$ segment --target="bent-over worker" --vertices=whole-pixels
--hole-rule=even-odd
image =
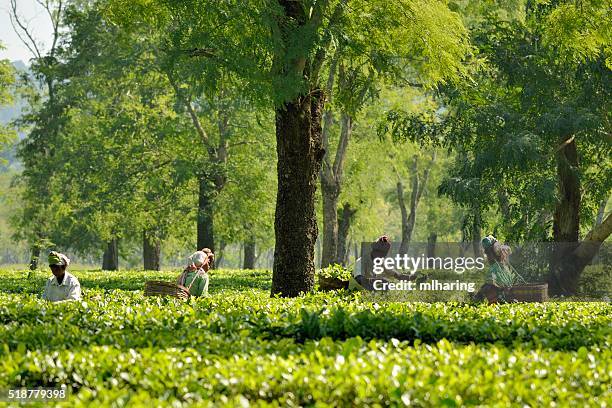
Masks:
[[[190,256],[188,265],[178,278],[177,284],[186,287],[191,296],[201,296],[208,293],[209,279],[208,271],[212,268],[214,261],[214,255],[210,249],[205,248],[200,251],[197,251]]]

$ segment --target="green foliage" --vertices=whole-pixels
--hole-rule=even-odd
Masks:
[[[348,268],[343,266],[339,264],[332,264],[328,266],[317,271],[318,277],[327,278],[331,278],[346,281],[350,280],[352,276],[352,268]]]
[[[0,388],[68,385],[71,395],[65,406],[87,406],[93,404],[226,405],[245,404],[262,405],[356,404],[392,406],[409,403],[417,406],[514,404],[517,400],[526,405],[573,404],[598,407],[609,398],[611,325],[609,303],[560,303],[497,305],[402,303],[373,303],[359,294],[319,293],[292,299],[269,298],[270,271],[215,270],[211,275],[211,295],[187,302],[166,298],[143,297],[142,286],[149,279],[173,279],[179,272],[127,272],[73,271],[83,285],[84,301],[54,304],[43,302],[38,295],[47,276],[38,272],[0,271],[0,336],[5,340],[0,350]]]
[[[562,2],[549,13],[545,19],[546,28],[544,39],[545,43],[553,48],[557,48],[564,61],[573,64],[604,57],[607,68],[612,70],[612,21],[610,17],[609,2],[600,0],[587,0],[579,2],[568,1]],[[541,2],[544,7],[548,6],[545,2]]]
[[[385,112],[403,109],[416,113],[426,113],[439,108],[439,104],[433,96],[417,88],[409,88],[393,86],[383,86],[379,91],[376,101],[365,105],[355,119],[353,136],[347,151],[344,174],[346,181],[343,186],[340,198],[341,203],[347,202],[357,211],[351,229],[352,242],[370,241],[375,237],[385,233],[398,239],[401,235],[401,217],[398,209],[396,187],[398,173],[407,181],[410,176],[408,162],[416,154],[423,158],[424,163],[431,158],[429,149],[421,149],[417,143],[394,144],[389,138],[377,138],[377,128]],[[439,150],[437,159],[432,168],[429,181],[423,195],[421,210],[417,212],[417,220],[413,237],[415,241],[426,242],[428,235],[435,231],[440,240],[454,241],[459,239],[461,209],[446,197],[438,197],[435,192],[452,161],[452,157]]]
[[[11,91],[11,87],[15,81],[15,76],[13,68],[9,60],[0,60],[0,106],[5,106],[13,102],[13,96]],[[0,44],[0,50],[3,49],[2,44]]]
[[[14,242],[13,239],[14,230],[10,224],[10,217],[20,205],[19,198],[19,193],[17,189],[11,186],[11,181],[16,175],[16,171],[0,172],[0,246],[6,250],[0,256],[0,263],[5,264],[9,264],[22,262],[18,254],[25,252],[26,248],[23,242]]]
[[[87,406],[91,404],[174,405],[232,406],[252,404],[256,406],[303,405],[313,404],[338,405],[435,406],[488,405],[492,403],[508,406],[519,400],[525,404],[599,406],[608,399],[606,361],[611,357],[609,349],[593,347],[570,353],[474,345],[455,346],[445,340],[432,345],[407,346],[402,342],[367,342],[358,338],[342,342],[334,342],[328,339],[299,345],[284,343],[270,345],[259,341],[251,344],[250,350],[236,350],[236,344],[246,345],[246,341],[226,343],[220,338],[209,337],[206,348],[171,349],[161,354],[154,348],[122,350],[106,346],[94,346],[87,350],[61,350],[50,356],[40,352],[12,353],[4,356],[0,381],[11,384],[36,385],[67,384],[74,387],[73,396],[65,406]],[[220,356],[212,354],[219,350],[243,352],[236,355]]]
[[[199,182],[205,176],[212,191],[230,190],[212,198],[218,235],[224,245],[253,238],[262,247],[270,246],[270,223],[275,187],[270,171],[273,130],[266,124],[258,123],[267,113],[255,111],[238,92],[240,84],[226,76],[223,90],[209,95],[188,74],[188,69],[175,67],[172,53],[164,48],[158,34],[145,29],[129,31],[110,24],[102,13],[105,2],[101,1],[81,6],[71,5],[65,11],[66,41],[55,63],[54,108],[47,99],[41,106],[32,106],[32,112],[23,120],[35,126],[19,150],[26,168],[21,179],[27,204],[16,215],[21,236],[35,242],[46,241],[81,254],[99,255],[110,239],[120,239],[124,258],[127,249],[141,244],[143,229],[151,239],[164,241],[164,252],[172,255],[194,245]],[[189,100],[210,140],[203,143],[186,109],[184,98]],[[47,119],[55,121],[53,137],[44,140],[53,147],[46,150],[37,142],[40,131],[51,128]],[[43,201],[36,180],[45,175]],[[50,151],[57,160],[39,159]]]
[[[13,104],[14,98],[15,71],[10,61],[4,59],[0,61],[0,108]],[[0,124],[0,152],[6,147],[5,144],[10,141],[15,136],[14,132],[3,124]],[[5,49],[0,41],[0,51]],[[0,166],[4,165],[2,157],[0,158]]]
[[[414,77],[430,85],[458,79],[468,71],[462,61],[470,51],[466,31],[458,15],[450,11],[444,2],[425,0],[389,2],[379,1],[353,1],[350,6],[343,1],[316,2],[300,1],[294,11],[304,13],[301,19],[287,17],[283,5],[275,1],[249,1],[238,3],[207,1],[187,1],[180,4],[162,1],[136,1],[112,0],[106,12],[111,20],[130,29],[148,26],[165,33],[177,64],[189,66],[192,73],[198,72],[201,89],[216,90],[225,71],[245,80],[245,89],[255,100],[272,101],[279,104],[294,98],[305,90],[320,86],[323,80],[321,75],[328,66],[334,50],[339,50],[341,58],[353,62],[362,67],[362,73],[401,80]]]
[[[446,112],[433,118],[400,109],[388,112],[378,130],[380,135],[389,134],[396,140],[408,140],[450,148],[456,152],[455,161],[439,190],[457,203],[481,213],[495,209],[502,219],[490,221],[489,228],[509,240],[548,240],[551,234],[549,220],[558,200],[557,149],[568,136],[575,136],[580,163],[577,169],[583,189],[580,217],[583,221],[583,233],[589,230],[600,202],[607,198],[612,188],[610,170],[611,144],[606,132],[609,128],[610,82],[611,71],[606,61],[609,57],[607,35],[592,26],[609,12],[603,2],[586,2],[581,10],[572,2],[535,2],[526,6],[525,19],[510,19],[486,11],[471,31],[479,54],[486,61],[472,81],[440,89],[448,108]],[[609,21],[600,25],[603,31]]]
[[[583,346],[607,344],[610,340],[610,329],[604,325],[610,308],[604,303],[584,304],[574,303],[548,304],[472,306],[465,304],[441,303],[384,303],[380,305],[354,304],[327,307],[316,310],[302,310],[292,314],[274,330],[299,340],[329,337],[336,339],[344,339],[357,336],[366,339],[395,339],[411,341],[435,342],[444,339],[459,343],[500,343],[508,346],[526,344],[538,347],[566,350],[575,350]],[[567,318],[569,314],[577,318]]]

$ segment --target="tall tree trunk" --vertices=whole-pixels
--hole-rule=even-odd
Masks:
[[[292,297],[312,290],[314,286],[314,248],[318,234],[315,206],[315,195],[322,159],[325,153],[322,143],[322,117],[325,104],[325,93],[319,85],[319,77],[332,37],[329,32],[325,33],[323,44],[312,54],[313,48],[300,46],[314,38],[304,33],[315,33],[319,31],[329,8],[328,2],[317,3],[314,7],[301,1],[280,0],[277,16],[273,29],[273,35],[279,46],[273,60],[272,71],[293,85],[291,95],[275,107],[278,188],[275,218],[275,253],[271,294]],[[344,10],[342,1],[328,17],[332,21],[340,17]],[[280,89],[281,94],[288,95]]]
[[[30,270],[34,270],[38,269],[41,250],[40,245],[36,244],[35,244],[31,246],[30,255],[30,261],[29,268]]]
[[[213,174],[208,174],[204,171],[200,176],[199,183],[197,227],[197,249],[208,248],[214,252],[215,248],[214,235],[214,199],[217,193],[221,191],[227,182],[226,167],[229,145],[228,141],[231,136],[231,132],[229,124],[230,119],[228,111],[222,108],[218,109],[218,116],[217,125],[219,133],[219,142],[215,146],[201,123],[189,92],[183,91],[170,71],[166,72],[169,81],[175,91],[177,99],[184,104],[202,144],[208,155],[209,164],[213,165]],[[223,98],[225,93],[223,87],[219,91],[219,99]]]
[[[499,202],[499,210],[501,214],[502,218],[502,224],[506,233],[511,236],[513,229],[514,229],[511,223],[510,210],[510,198],[505,188],[501,187],[497,191],[497,199]]]
[[[321,237],[320,235],[316,241],[315,252],[315,268],[321,268],[321,258],[322,250]]]
[[[325,151],[325,155],[323,158],[321,170],[321,188],[323,211],[323,246],[321,254],[321,267],[325,267],[336,261],[338,235],[337,208],[337,202],[339,194],[339,186],[335,179],[333,171],[333,167],[329,158],[329,136],[333,122],[333,113],[331,109],[326,109],[323,115],[322,140],[322,147]],[[327,95],[332,95],[334,86],[337,63],[338,58],[336,53],[331,62],[326,87],[326,91]]]
[[[601,203],[596,216],[594,227],[596,227],[602,224],[604,219],[605,213],[606,208],[608,200],[607,196]]]
[[[272,286],[272,294],[279,294],[286,297],[293,297],[313,289],[315,268],[314,261],[314,248],[318,234],[315,206],[315,195],[318,177],[324,152],[322,148],[321,119],[324,97],[321,91],[313,89],[307,95],[303,95],[276,109],[276,126],[278,187],[275,218],[275,253]]]
[[[153,270],[160,271],[160,260],[161,244],[159,238],[155,237],[150,233],[146,231],[143,231],[143,262],[145,270]]]
[[[550,222],[552,215],[550,211],[546,210],[543,210],[538,213],[533,229],[535,230],[537,238],[536,240],[539,240],[543,242],[547,241],[548,233],[550,226]]]
[[[471,233],[472,237],[472,242],[474,254],[475,257],[479,257],[483,254],[482,242],[481,244],[482,238],[482,216],[480,207],[473,207],[474,214]]]
[[[256,253],[256,246],[254,240],[250,240],[244,243],[244,250],[243,269],[255,269]]]
[[[510,219],[510,202],[507,191],[503,188],[499,188],[497,191],[497,195],[499,203],[500,212],[503,218],[503,224],[506,226]]]
[[[224,261],[225,250],[226,244],[221,241],[220,241],[218,246],[217,251],[215,254],[215,258],[213,267],[216,269],[219,269]]]
[[[118,241],[116,238],[109,241],[106,246],[105,250],[103,254],[102,266],[102,270],[115,271],[119,270],[119,260],[118,245]]]
[[[563,244],[562,258],[555,264],[556,268],[551,274],[560,278],[554,282],[559,284],[553,288],[558,289],[550,294],[569,296],[576,294],[578,287],[579,279],[584,269],[593,259],[597,254],[602,244],[612,233],[612,213],[603,222],[588,233],[583,241],[579,243],[567,244]]]
[[[213,189],[207,175],[201,175],[199,183],[199,197],[198,204],[197,227],[197,249],[209,248],[214,252],[215,250],[214,233],[214,216]]]
[[[405,201],[403,184],[399,178],[398,172],[397,193],[402,219],[402,238],[399,251],[400,254],[406,254],[410,243],[415,226],[418,206],[426,186],[429,175],[436,158],[436,154],[434,150],[431,161],[424,172],[421,180],[418,173],[418,156],[414,155],[411,170],[411,178],[412,188],[410,200],[410,212],[407,210]]]
[[[557,152],[557,171],[559,200],[556,207],[553,219],[553,239],[555,243],[551,256],[549,277],[548,275],[549,290],[552,295],[568,295],[576,292],[579,274],[583,268],[578,273],[572,271],[576,268],[569,267],[575,262],[571,262],[567,259],[578,246],[580,222],[581,186],[578,171],[578,155],[576,143],[573,137],[566,137],[561,139],[561,147]]]
[[[353,128],[353,122],[351,116],[343,111],[340,118],[340,135],[333,164],[330,159],[330,155],[326,154],[323,158],[321,169],[321,193],[323,200],[323,250],[321,254],[321,267],[323,268],[335,262],[343,256],[338,251],[338,200],[342,186],[342,178],[347,147]],[[327,110],[323,117],[322,146],[325,151],[329,153],[329,135],[333,120],[332,110]],[[328,94],[332,93],[337,58],[333,57],[326,88]],[[344,81],[345,72],[342,63],[340,69],[340,83]]]
[[[579,238],[579,229],[580,221],[579,212],[581,200],[581,188],[578,171],[578,156],[575,140],[571,139],[562,141],[566,144],[557,153],[557,172],[559,200],[554,214],[553,233],[554,242],[577,242]]]
[[[428,238],[427,251],[427,257],[435,257],[436,249],[437,238],[437,234],[432,232],[429,236]]]
[[[464,215],[462,219],[461,226],[461,236],[460,253],[461,257],[464,257],[466,253],[470,246],[469,237],[470,234],[469,229],[471,229],[469,225],[469,215]]]
[[[336,262],[342,265],[346,265],[347,261],[348,253],[348,248],[347,241],[351,223],[353,218],[355,215],[357,210],[352,208],[349,203],[345,203],[339,211],[338,242],[337,258]]]
[[[267,268],[271,270],[273,269],[274,263],[274,249],[270,249],[268,252],[268,256],[267,263],[268,264]]]
[[[321,179],[322,191],[323,217],[323,232],[321,260],[321,267],[325,267],[337,261],[338,247],[338,222],[337,213],[339,192],[337,184],[334,180],[329,180],[323,175]]]
[[[399,250],[399,254],[406,254],[411,237],[412,231],[414,227],[414,223],[411,224],[409,215],[404,198],[404,187],[401,179],[396,185],[398,201],[401,214],[401,241]]]
[[[53,66],[57,63],[56,55],[60,46],[59,40],[63,26],[59,22],[64,19],[65,6],[63,12],[61,7],[57,8],[53,2],[39,2],[49,17],[48,22],[52,28],[51,35],[50,48],[43,54],[34,39],[36,37],[27,23],[24,24],[23,18],[18,10],[17,1],[11,2],[11,6],[9,11],[14,30],[22,42],[30,52],[30,56],[39,67],[40,78],[47,86],[47,97],[45,102],[46,110],[49,114],[38,118],[38,127],[44,129],[44,137],[37,139],[35,152],[30,152],[27,156],[31,158],[38,156],[37,162],[52,163],[56,161],[53,157],[53,149],[49,148],[57,141],[58,133],[61,126],[57,120],[59,110],[56,104],[55,89],[55,77],[59,71]],[[35,172],[26,177],[27,188],[36,192],[37,197],[36,204],[31,206],[28,212],[28,225],[35,227],[36,242],[31,246],[29,270],[36,270],[40,264],[41,243],[49,231],[39,230],[41,223],[36,223],[36,218],[41,218],[50,205],[50,196],[49,191],[51,175],[54,171],[53,166],[48,166],[44,172]],[[31,164],[25,161],[24,165],[27,171]]]

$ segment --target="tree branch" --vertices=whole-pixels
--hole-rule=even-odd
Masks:
[[[333,177],[332,165],[329,156],[329,135],[333,121],[333,114],[330,107],[325,112],[323,118],[322,141],[322,147],[326,153],[323,157],[321,170],[322,176],[330,178]],[[331,102],[333,93],[333,89],[338,58],[338,52],[336,52],[330,64],[328,79],[326,85],[326,93],[328,98],[328,102]]]
[[[53,15],[47,2],[46,9],[53,25],[53,40],[50,52],[50,54],[53,58],[55,55],[56,47],[59,36],[59,26],[61,21],[61,17],[63,4],[62,0],[58,0],[58,5],[57,14],[54,20]]]
[[[191,57],[211,57],[215,56],[215,50],[211,48],[194,48],[187,50],[183,50],[181,51],[187,54]]]
[[[17,11],[17,7],[16,0],[10,0],[11,9],[10,18],[11,24],[17,36],[33,55],[35,59],[36,58],[42,58],[42,54],[39,49],[35,41],[28,28],[20,19]],[[31,43],[30,44],[24,39],[15,25],[15,23]]]
[[[563,142],[556,148],[555,152],[558,152],[574,141],[575,137],[575,135],[573,135],[567,139]]]
[[[399,174],[398,176],[398,180],[396,184],[397,193],[399,206],[400,208],[402,220],[402,225],[406,224],[408,217],[407,210],[405,205],[403,187],[401,180],[399,180]]]
[[[171,74],[167,70],[166,74],[168,78],[171,85],[175,91],[178,100],[184,104],[188,111],[189,115],[196,130],[196,131],[200,137],[202,142],[208,151],[211,147],[210,140],[207,133],[202,126],[197,114],[194,109],[189,95],[183,95],[178,85]]]
[[[411,212],[413,212],[417,207],[420,196],[419,190],[422,190],[419,186],[418,165],[418,156],[415,154],[413,157],[412,171],[412,175],[411,177],[412,181],[411,204]]]
[[[430,162],[424,173],[422,182],[419,188],[419,191],[417,197],[417,204],[420,200],[422,195],[424,190],[425,190],[429,175],[432,168],[435,162],[436,158],[436,151],[434,150],[432,154],[432,157]]]
[[[604,222],[594,228],[586,235],[584,239],[573,252],[574,255],[581,259],[589,260],[594,257],[604,241],[612,234],[612,213],[606,217]]]
[[[604,242],[612,233],[612,213],[610,213],[602,223],[591,230],[584,238],[583,243],[588,242]]]
[[[352,119],[349,114],[343,113],[341,120],[341,131],[340,140],[339,140],[333,167],[333,173],[336,183],[340,183],[342,179],[343,169],[343,163],[345,158],[348,145],[352,130]]]
[[[606,197],[600,204],[600,206],[597,213],[594,227],[598,227],[597,226],[602,224],[605,214],[605,210],[610,197]]]
[[[327,54],[327,48],[328,48],[332,38],[331,34],[329,30],[325,30],[323,40],[316,53],[314,57],[311,69],[311,75],[315,80],[318,76],[324,61]],[[341,17],[348,0],[341,0],[336,6],[329,20],[331,24]]]
[[[54,15],[51,9],[50,3],[48,0],[44,2],[40,0],[35,0],[47,13],[49,17],[53,30],[53,38],[52,45],[50,51],[50,56],[54,56],[55,52],[55,48],[59,37],[59,25],[61,21],[61,16],[63,4],[63,0],[58,0],[58,6],[57,13],[58,14]]]

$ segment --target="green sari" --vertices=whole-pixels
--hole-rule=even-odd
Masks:
[[[492,284],[499,287],[510,287],[514,285],[518,282],[518,276],[512,269],[509,265],[503,264],[498,263],[500,262],[496,262],[491,265],[488,271],[486,278],[486,283]]]

